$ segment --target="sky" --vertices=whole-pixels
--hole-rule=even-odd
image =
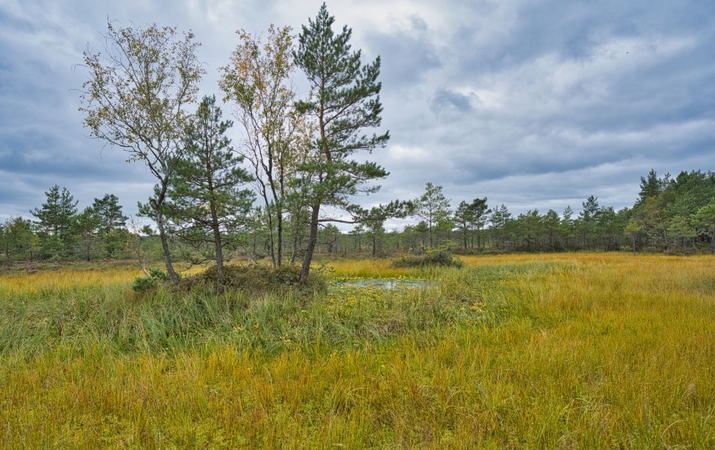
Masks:
[[[653,169],[660,175],[696,170],[715,170],[715,2],[708,0],[332,0],[326,4],[338,27],[348,25],[353,31],[351,43],[367,64],[380,55],[383,108],[382,128],[392,135],[388,145],[369,156],[390,172],[378,193],[358,200],[364,206],[416,198],[424,192],[426,182],[441,186],[454,209],[462,200],[487,197],[489,206],[506,205],[514,216],[532,209],[563,211],[568,205],[578,212],[587,196],[597,196],[600,206],[631,207],[638,195],[640,178]],[[55,184],[68,189],[83,209],[108,192],[117,196],[127,215],[135,216],[138,202],[147,201],[155,181],[142,162],[126,163],[127,153],[89,137],[80,108],[80,88],[90,73],[81,65],[84,50],[102,51],[108,19],[121,26],[146,27],[154,23],[193,31],[202,45],[197,53],[206,71],[199,94],[221,97],[216,80],[238,42],[237,29],[264,34],[270,24],[292,27],[295,34],[317,14],[323,0],[0,0],[0,223],[13,216],[32,217],[29,211],[45,202],[45,191]],[[307,95],[307,84],[295,73],[301,96]],[[241,139],[237,125],[230,133],[235,143]],[[221,107],[229,119],[232,106]]]

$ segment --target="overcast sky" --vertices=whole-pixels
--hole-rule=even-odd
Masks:
[[[715,151],[715,0],[336,0],[326,3],[337,24],[353,28],[352,48],[361,49],[365,63],[381,55],[383,126],[393,136],[385,149],[377,149],[372,157],[391,173],[379,193],[362,200],[363,205],[419,197],[428,181],[443,187],[454,208],[462,200],[487,197],[490,206],[505,204],[514,215],[531,209],[563,211],[568,205],[578,212],[587,196],[598,196],[600,206],[631,207],[639,192],[639,179],[654,168],[659,175],[694,170],[713,170]],[[81,65],[83,50],[101,51],[108,18],[125,26],[167,25],[193,31],[202,45],[198,54],[207,71],[200,95],[218,94],[218,71],[237,44],[237,28],[259,34],[271,24],[293,26],[295,33],[318,13],[322,0],[121,0],[0,0],[0,221],[19,215],[30,217],[29,210],[45,202],[44,192],[55,184],[67,187],[83,208],[108,192],[118,196],[126,214],[135,215],[137,201],[146,201],[155,182],[142,163],[125,163],[127,153],[85,137],[78,90],[89,74]],[[228,117],[231,106],[222,107]]]

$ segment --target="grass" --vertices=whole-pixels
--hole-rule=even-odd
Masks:
[[[0,275],[0,448],[629,448],[714,448],[715,432],[715,257],[632,256],[625,254],[562,254],[461,257],[463,269],[391,269],[387,260],[335,263],[331,278],[396,277],[435,279],[429,288],[391,291],[340,285],[309,301],[299,296],[250,298],[234,292],[217,294],[206,291],[178,294],[162,289],[148,296],[130,292],[134,272],[66,271]]]

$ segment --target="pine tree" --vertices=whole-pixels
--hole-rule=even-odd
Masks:
[[[104,234],[108,234],[114,230],[125,227],[128,217],[123,214],[122,210],[122,206],[118,204],[119,199],[113,194],[105,194],[102,199],[95,198],[92,207],[95,213],[99,218],[101,228]]]
[[[350,197],[361,192],[365,193],[375,192],[380,186],[365,186],[369,181],[386,177],[389,173],[374,162],[361,162],[351,159],[357,151],[370,151],[385,146],[389,138],[389,133],[367,136],[360,132],[364,127],[380,127],[382,107],[379,97],[381,83],[377,81],[380,70],[379,56],[372,64],[361,65],[361,51],[352,52],[349,43],[352,31],[345,25],[341,33],[335,34],[332,29],[335,19],[327,12],[327,7],[323,3],[315,20],[309,19],[309,26],[303,26],[299,38],[299,48],[294,54],[296,65],[303,70],[310,84],[313,95],[308,101],[298,102],[297,108],[315,121],[317,135],[312,141],[308,162],[300,165],[302,197],[310,208],[310,235],[301,270],[301,280],[307,279],[316,244],[319,223],[335,219],[321,217],[321,207],[328,206],[344,210],[349,213],[359,211],[359,207],[351,203]]]
[[[475,198],[469,206],[470,208],[472,221],[470,224],[473,231],[476,227],[477,233],[477,248],[481,248],[481,230],[484,226],[487,220],[487,214],[491,213],[491,211],[487,205],[487,197],[482,198]],[[471,246],[474,247],[473,234],[472,235],[472,239]]]
[[[466,251],[468,243],[468,239],[469,225],[474,221],[473,216],[473,212],[469,204],[465,201],[461,201],[454,213],[454,219],[457,225],[462,232],[463,240],[463,247]]]
[[[434,185],[430,182],[426,183],[425,193],[419,198],[414,201],[417,206],[416,216],[423,219],[427,223],[429,238],[429,247],[433,249],[434,245],[433,233],[435,226],[439,223],[444,222],[450,215],[450,201],[442,194],[443,187]]]
[[[63,256],[68,252],[72,239],[72,220],[77,212],[77,207],[78,201],[75,201],[73,197],[64,186],[61,191],[58,185],[53,185],[50,190],[45,192],[46,198],[46,202],[42,204],[40,208],[36,208],[30,211],[38,220],[38,225],[44,236],[44,240],[42,244],[44,250],[45,256],[51,256],[56,257]]]
[[[253,198],[252,192],[239,187],[252,179],[247,172],[239,166],[243,158],[234,153],[229,139],[224,135],[233,122],[221,120],[221,110],[215,104],[215,97],[203,97],[195,118],[187,125],[184,150],[175,164],[175,174],[169,189],[169,195],[172,201],[171,214],[178,222],[188,224],[183,234],[186,238],[195,239],[195,243],[208,242],[213,243],[213,250],[219,275],[223,272],[223,248],[225,244],[221,234],[233,233],[243,222],[250,209]]]

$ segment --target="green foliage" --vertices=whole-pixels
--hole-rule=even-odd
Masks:
[[[136,292],[142,292],[152,290],[157,287],[157,280],[152,277],[136,277],[131,287],[132,290]]]
[[[301,275],[303,279],[307,277],[317,241],[318,224],[326,219],[320,217],[321,206],[330,206],[350,212],[360,208],[351,202],[351,197],[362,192],[367,193],[374,192],[380,187],[366,185],[370,181],[388,176],[388,172],[374,162],[363,162],[352,158],[357,151],[372,152],[375,148],[384,147],[389,139],[389,133],[369,136],[361,134],[364,127],[380,127],[382,107],[379,97],[381,83],[377,81],[380,71],[380,61],[379,56],[372,64],[362,65],[360,51],[352,52],[349,43],[351,31],[346,25],[338,35],[332,31],[334,20],[323,3],[315,20],[309,19],[309,26],[303,26],[298,38],[299,46],[294,53],[295,63],[306,74],[312,90],[312,97],[296,104],[298,110],[314,120],[316,131],[305,162],[298,166],[301,197],[311,209],[310,234],[307,251],[304,256]]]
[[[698,231],[703,234],[709,235],[711,244],[710,248],[712,253],[715,253],[715,201],[699,209],[692,217],[692,221]]]
[[[118,197],[113,194],[105,194],[102,199],[95,198],[92,207],[93,210],[99,219],[99,224],[104,234],[108,234],[118,229],[124,228],[128,219],[122,212],[122,206],[118,203],[119,201]]]
[[[449,250],[444,249],[430,250],[421,255],[404,255],[392,262],[392,267],[399,268],[424,267],[436,266],[441,267],[463,267],[463,263],[459,260],[454,258]]]
[[[477,248],[481,248],[481,230],[486,221],[486,215],[492,211],[487,206],[487,197],[474,199],[470,204],[462,200],[454,213],[454,220],[462,233],[463,243],[463,249],[466,250],[470,242],[473,249],[474,247],[474,231],[476,228],[477,234]]]
[[[132,290],[136,292],[142,292],[151,291],[155,290],[158,286],[160,282],[168,281],[169,277],[167,273],[159,269],[153,268],[149,268],[149,276],[143,277],[136,277],[131,287]]]
[[[32,227],[32,222],[21,217],[15,217],[7,220],[0,229],[2,247],[0,251],[4,255],[7,260],[33,259],[35,248],[37,246],[38,238],[34,233]]]
[[[73,220],[77,212],[77,202],[67,189],[63,187],[61,193],[58,185],[53,185],[50,190],[45,192],[46,200],[41,206],[30,211],[38,220],[38,228],[41,234],[41,250],[44,258],[60,259],[69,256],[74,238]]]
[[[174,162],[174,175],[170,180],[168,194],[171,200],[170,215],[178,226],[178,234],[187,242],[199,248],[204,242],[213,244],[214,257],[220,273],[223,266],[223,246],[227,244],[226,234],[235,234],[244,226],[254,195],[250,190],[241,188],[252,178],[240,165],[244,158],[236,155],[232,149],[230,139],[224,134],[232,125],[232,121],[221,121],[221,109],[215,105],[215,97],[203,97],[195,117],[187,124],[183,150]]]
[[[449,207],[451,202],[443,195],[443,186],[436,186],[427,181],[424,194],[415,200],[416,208],[415,215],[424,220],[428,227],[429,241],[429,249],[434,248],[434,242],[433,233],[436,226],[450,222],[451,213]]]

